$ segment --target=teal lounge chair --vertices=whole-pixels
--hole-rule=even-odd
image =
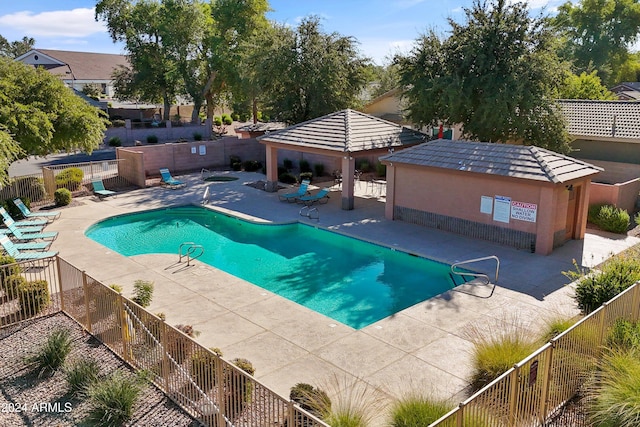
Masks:
[[[14,236],[15,240],[25,242],[23,241],[28,241],[40,239],[45,240],[54,240],[58,237],[58,232],[25,232],[19,227],[17,227],[12,219],[4,220],[4,222],[7,227],[12,235]]]
[[[35,218],[40,217],[48,219],[50,222],[56,219],[60,216],[61,212],[57,211],[52,211],[42,212],[44,211],[31,212],[24,204],[21,199],[17,198],[13,200],[14,205],[20,210],[22,214],[25,219],[30,218]]]
[[[49,221],[42,219],[33,219],[29,220],[22,220],[18,221],[14,220],[15,224],[20,227],[27,227],[31,226],[32,227],[41,226],[41,228],[47,225]],[[0,207],[0,215],[2,215],[3,219],[14,219],[4,208]]]
[[[43,231],[44,225],[20,226],[18,224],[6,211],[4,208],[0,207],[0,213],[2,216],[3,221],[7,227],[7,231],[0,234],[12,234],[13,232],[6,223],[11,223],[14,227],[19,229],[24,233],[37,233]]]
[[[6,236],[0,236],[0,244],[3,248],[6,253],[17,261],[22,260],[30,260],[41,259],[50,257],[54,256],[58,254],[58,252],[49,251],[35,252],[21,252],[19,248]]]
[[[171,176],[171,174],[167,168],[161,168],[160,171],[162,179],[161,181],[161,185],[174,189],[180,188],[186,186],[184,182],[177,180]]]
[[[294,202],[298,197],[304,196],[308,194],[308,187],[311,181],[307,180],[303,180],[300,185],[298,191],[289,193],[279,194],[278,196],[280,201],[285,201]]]
[[[322,204],[328,202],[330,189],[324,188],[317,193],[313,195],[297,197],[297,202],[310,206],[316,203]]]
[[[92,181],[93,193],[100,199],[102,199],[116,194],[116,192],[114,191],[108,190],[105,188],[103,183],[101,179],[97,179]]]

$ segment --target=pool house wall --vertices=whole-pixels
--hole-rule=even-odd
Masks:
[[[585,178],[558,184],[500,176],[396,163],[392,165],[387,164],[387,196],[385,215],[387,219],[402,220],[529,250],[546,255],[569,239],[583,239],[586,229],[586,218],[588,207],[590,179]],[[531,222],[510,218],[508,223],[494,220],[493,213],[481,213],[481,196],[495,198],[496,194],[513,200],[537,205],[536,222]],[[567,220],[570,195],[569,186],[576,194],[575,216],[571,221]]]

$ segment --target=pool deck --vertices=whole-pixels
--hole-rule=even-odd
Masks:
[[[240,178],[235,182],[202,182],[198,174],[178,176],[189,185],[177,190],[154,187],[125,192],[101,201],[88,197],[77,199],[81,205],[63,209],[61,217],[46,229],[61,232],[52,246],[67,261],[104,284],[122,284],[126,296],[131,296],[134,280],[153,280],[155,287],[150,312],[164,312],[169,324],[192,324],[200,333],[196,340],[207,347],[220,347],[227,359],[242,357],[251,360],[256,370],[256,378],[287,398],[291,386],[299,382],[326,385],[333,375],[346,380],[360,379],[372,385],[383,398],[399,396],[411,389],[421,390],[457,402],[465,399],[471,370],[469,330],[475,328],[489,330],[504,321],[513,323],[514,318],[534,330],[552,315],[577,315],[572,289],[562,271],[574,270],[573,259],[583,266],[592,266],[640,241],[636,238],[589,230],[584,241],[570,241],[547,257],[437,230],[384,219],[384,202],[363,182],[356,186],[355,210],[340,210],[340,192],[333,193],[328,204],[319,206],[319,221],[299,216],[300,205],[279,201],[276,193],[268,193],[243,184],[264,179],[264,175],[240,172],[219,172]],[[207,186],[211,192],[209,207],[235,212],[262,221],[285,222],[302,221],[449,263],[493,255],[500,258],[498,286],[490,299],[486,288],[471,289],[476,296],[452,290],[357,331],[304,307],[214,268],[195,262],[194,266],[179,265],[177,255],[145,255],[126,258],[85,237],[84,232],[92,224],[106,217],[142,210],[200,202]],[[491,263],[480,266],[490,271]]]

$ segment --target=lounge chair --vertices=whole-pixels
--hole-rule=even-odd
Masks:
[[[328,188],[322,188],[318,193],[311,195],[298,197],[296,200],[300,203],[310,206],[316,203],[322,204],[328,202],[330,189]]]
[[[161,181],[161,185],[174,189],[180,188],[186,186],[184,182],[177,180],[171,176],[171,174],[167,168],[161,168],[160,171],[162,179]]]
[[[116,194],[116,192],[114,191],[108,190],[105,188],[103,183],[101,179],[92,180],[93,193],[100,199],[102,199]]]
[[[27,252],[21,252],[19,248],[6,236],[0,236],[0,244],[3,248],[7,254],[16,260],[31,260],[47,258],[58,254],[58,252],[49,251],[35,252],[25,251]]]
[[[47,225],[49,221],[42,219],[36,219],[20,220],[16,221],[14,218],[15,225],[22,227],[30,227],[41,226],[41,228]],[[4,208],[0,207],[0,215],[2,215],[3,219],[14,219]]]
[[[2,217],[3,222],[7,225],[7,231],[0,234],[12,234],[13,232],[6,223],[11,223],[14,228],[17,228],[24,233],[35,233],[40,232],[44,229],[44,225],[19,226],[17,222],[13,220],[13,218],[8,214],[4,208],[0,207],[0,213]]]
[[[281,201],[287,201],[294,202],[298,197],[304,196],[308,194],[308,187],[310,183],[310,180],[303,180],[300,185],[299,189],[295,192],[280,194],[278,196]]]
[[[23,231],[23,228],[17,227],[12,219],[4,220],[4,223],[17,241],[28,241],[40,239],[45,240],[55,240],[59,233],[54,231],[50,232],[27,232]]]
[[[17,198],[13,200],[14,205],[20,210],[22,214],[25,219],[30,218],[35,218],[39,217],[46,218],[51,221],[55,220],[60,216],[61,212],[57,211],[52,211],[42,212],[44,211],[31,212],[24,204],[21,199]]]

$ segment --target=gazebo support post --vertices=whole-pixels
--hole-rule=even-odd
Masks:
[[[355,163],[355,159],[348,152],[342,159],[342,210],[354,210],[354,185]]]
[[[267,181],[265,187],[265,191],[270,192],[278,192],[278,166],[277,162],[278,158],[278,149],[268,144],[266,146],[266,163]]]

